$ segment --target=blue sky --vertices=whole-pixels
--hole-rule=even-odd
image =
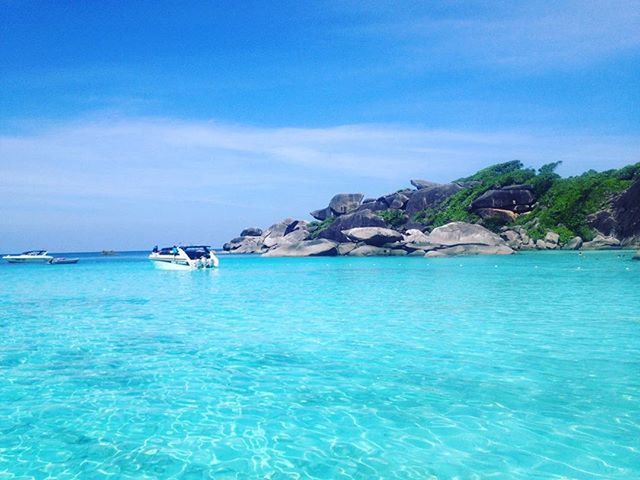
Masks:
[[[358,191],[374,196],[405,187],[411,177],[442,181],[460,177],[488,164],[517,158],[532,166],[563,159],[562,174],[615,167],[640,160],[640,1],[576,2],[50,2],[6,1],[0,3],[0,230],[0,252],[40,246],[55,250],[128,249],[181,241],[220,244],[248,225],[266,226],[285,216],[306,217],[308,211],[325,206],[332,193]]]

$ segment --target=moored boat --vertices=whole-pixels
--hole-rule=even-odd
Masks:
[[[176,246],[159,249],[156,247],[148,257],[158,269],[173,270],[183,270],[202,269],[217,268],[219,265],[219,261],[215,253],[206,246],[194,246]]]
[[[51,264],[58,264],[56,265],[65,264],[74,264],[78,263],[79,259],[80,258],[74,258],[58,257],[54,257],[48,262]]]
[[[46,250],[30,250],[17,255],[7,255],[1,258],[10,263],[49,263],[54,257],[50,256]]]

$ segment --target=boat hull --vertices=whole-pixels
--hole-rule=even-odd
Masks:
[[[54,258],[49,262],[50,264],[59,265],[70,264],[74,264],[78,263],[79,259],[80,258]]]
[[[54,257],[48,256],[39,256],[35,257],[23,256],[4,256],[3,259],[10,263],[33,264],[42,264],[49,263]]]
[[[155,268],[162,270],[191,270],[193,269],[190,265],[182,263],[172,261],[160,260],[152,259],[152,262]]]

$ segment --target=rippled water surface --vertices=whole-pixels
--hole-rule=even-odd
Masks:
[[[106,258],[84,256],[79,264],[50,266],[0,265],[0,479],[11,478],[319,478],[396,478],[401,479],[536,478],[623,479],[640,478],[640,262],[631,261],[632,252],[548,253],[500,257],[443,259],[395,258],[278,259],[222,257],[220,271],[172,272],[155,270],[141,254]]]

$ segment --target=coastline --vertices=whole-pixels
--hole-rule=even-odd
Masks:
[[[224,250],[233,254],[262,254],[266,256],[419,256],[506,255],[525,250],[592,250],[628,248],[640,248],[640,163],[601,173],[589,171],[578,177],[562,178],[553,172],[560,162],[543,166],[537,171],[525,168],[519,161],[513,161],[488,167],[468,177],[444,184],[421,180],[411,180],[412,188],[405,188],[377,198],[365,198],[362,193],[340,193],[333,196],[327,207],[309,212],[315,221],[287,218],[264,229],[257,227],[246,227],[239,235],[223,245]]]

